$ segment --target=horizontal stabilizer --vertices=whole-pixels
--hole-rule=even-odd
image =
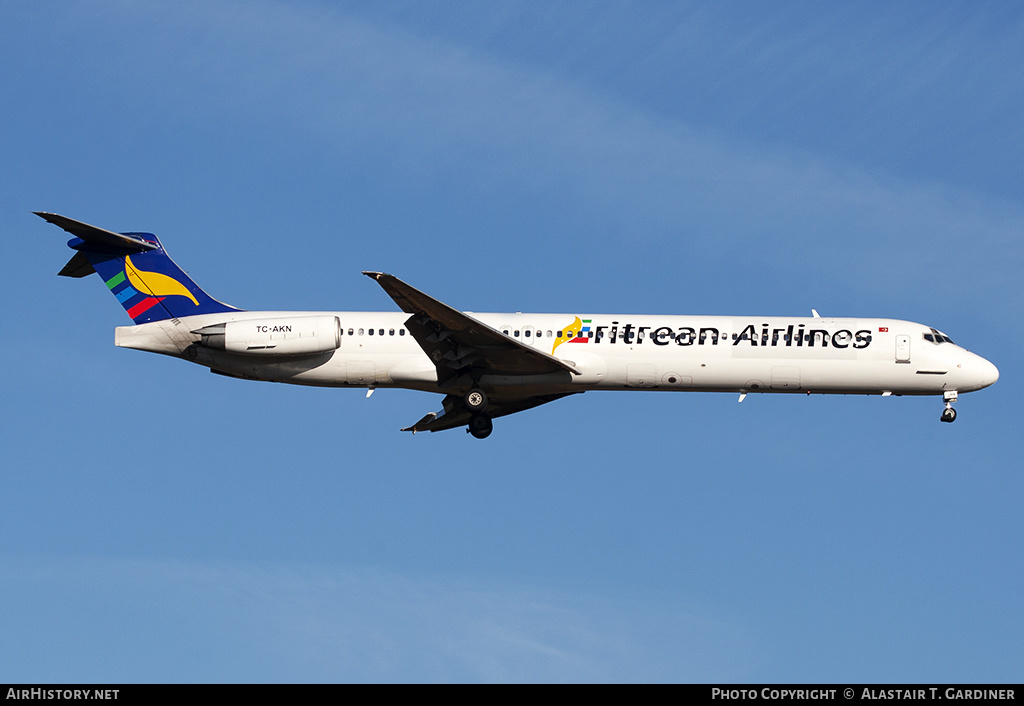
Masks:
[[[56,214],[43,212],[33,212],[38,216],[72,234],[88,243],[110,249],[132,253],[157,249],[158,245],[125,234],[117,233]],[[87,272],[81,275],[64,275],[67,276],[86,276]],[[65,270],[69,269],[66,265]]]

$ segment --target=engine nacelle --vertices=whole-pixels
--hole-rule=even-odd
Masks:
[[[201,345],[213,349],[249,355],[276,356],[308,355],[336,350],[341,344],[341,327],[339,318],[335,316],[306,316],[278,318],[239,320],[207,326],[192,332],[201,336]]]

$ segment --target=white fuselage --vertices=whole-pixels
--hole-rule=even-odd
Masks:
[[[486,374],[476,382],[483,388],[529,394],[549,394],[593,389],[614,390],[640,389],[739,392],[782,392],[928,395],[979,390],[993,383],[999,375],[992,363],[950,342],[928,326],[906,321],[881,319],[638,315],[516,314],[469,314],[521,343],[570,363],[581,375],[564,372],[535,376]],[[439,388],[437,368],[405,328],[409,315],[401,312],[241,312],[193,316],[116,329],[116,345],[181,357],[221,373],[251,379],[318,386],[395,387],[437,392],[461,392],[462,381]],[[336,315],[341,328],[340,344],[333,350],[313,354],[276,356],[259,354],[255,344],[251,354],[212,349],[203,345],[198,329],[232,321],[267,324],[276,320]]]

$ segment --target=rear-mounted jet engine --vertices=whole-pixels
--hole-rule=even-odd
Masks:
[[[335,316],[309,316],[280,318],[239,320],[206,326],[191,332],[201,336],[200,346],[235,353],[266,356],[286,356],[316,354],[339,349],[341,342],[341,327],[339,318]]]

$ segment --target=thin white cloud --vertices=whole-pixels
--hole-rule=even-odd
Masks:
[[[979,286],[991,291],[993,282],[980,277],[994,261],[1024,265],[1015,241],[1024,228],[1024,207],[938,183],[912,182],[780,146],[736,141],[731,136],[640,109],[554,75],[323,8],[266,2],[192,7],[189,14],[175,14],[178,30],[159,35],[166,42],[161,87],[185,83],[196,92],[194,109],[205,115],[232,115],[244,129],[255,122],[324,142],[341,156],[359,150],[374,152],[388,167],[428,179],[440,169],[459,169],[487,182],[513,181],[551,192],[566,210],[591,214],[591,221],[613,227],[620,244],[676,249],[681,239],[705,262],[747,251],[783,268],[828,265],[841,245],[845,266],[836,275],[868,289],[899,278],[914,288],[927,288],[937,271],[957,265],[962,292]],[[201,39],[182,48],[178,32],[196,31]],[[162,16],[170,11],[157,7],[149,11]]]
[[[741,680],[751,667],[752,646],[740,627],[681,602],[658,597],[644,602],[510,585],[349,568],[73,558],[38,560],[8,559],[0,590],[5,605],[19,611],[5,621],[5,645],[20,655],[6,660],[13,680],[158,681],[678,681]],[[19,672],[19,661],[38,666],[45,650],[54,671],[44,674]],[[76,627],[58,635],[61,625]]]
[[[179,5],[113,3],[106,16],[95,18],[97,41],[111,52],[96,60],[133,87],[134,95],[197,125],[212,121],[221,129],[323,145],[339,162],[359,154],[383,174],[404,175],[405,183],[429,182],[440,173],[463,175],[460,187],[495,192],[513,183],[520,194],[546,194],[552,206],[545,217],[555,220],[559,209],[574,216],[573,227],[595,245],[658,253],[673,260],[747,268],[758,263],[782,274],[833,267],[837,250],[844,260],[834,273],[843,289],[875,290],[897,281],[927,298],[938,273],[956,267],[957,296],[1021,300],[1008,275],[990,274],[995,261],[1003,274],[1024,268],[1024,253],[1015,244],[1024,227],[1024,206],[939,182],[911,181],[810,152],[740,139],[726,132],[691,125],[677,115],[655,111],[555,73],[344,13],[324,5],[257,2]],[[804,75],[820,50],[819,26],[790,47],[760,36],[771,28],[753,27],[730,50],[749,57],[753,45],[803,63],[779,78],[784,88]],[[917,38],[922,46],[906,48],[901,64],[940,53],[934,29]],[[675,34],[686,37],[706,31],[707,13],[695,12]],[[845,77],[852,69],[848,60],[829,65]]]

